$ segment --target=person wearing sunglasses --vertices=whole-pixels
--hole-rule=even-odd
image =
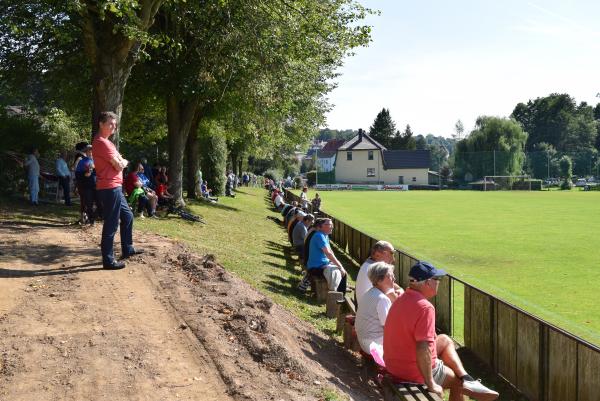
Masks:
[[[436,335],[435,326],[435,309],[430,301],[437,293],[440,282],[446,274],[445,270],[438,269],[428,262],[420,261],[411,267],[409,274],[409,287],[401,297],[393,303],[389,311],[384,328],[383,349],[383,358],[388,371],[398,382],[408,382],[425,384],[429,391],[443,396],[443,389],[450,389],[449,401],[464,401],[464,394],[478,401],[491,401],[496,399],[499,394],[473,379],[465,370],[455,348],[454,342],[446,335]]]

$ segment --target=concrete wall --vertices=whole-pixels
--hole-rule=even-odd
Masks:
[[[353,150],[352,153],[352,161],[347,161],[347,151],[338,151],[335,169],[336,182],[341,183],[371,183],[375,184],[383,182],[385,184],[399,184],[399,176],[404,176],[404,184],[411,185],[428,185],[428,169],[396,169],[384,170],[382,162],[381,152],[377,150],[373,150],[373,160],[368,160],[368,150]],[[367,168],[373,168],[375,172],[375,177],[367,177]]]

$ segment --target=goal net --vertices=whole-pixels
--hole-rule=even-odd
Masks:
[[[511,176],[485,176],[483,182],[483,187],[485,191],[494,190],[531,190],[531,179],[529,175],[513,175]]]

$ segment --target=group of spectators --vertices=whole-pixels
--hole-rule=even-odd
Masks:
[[[440,281],[447,273],[422,260],[410,268],[408,288],[404,291],[395,281],[394,270],[395,249],[389,241],[378,241],[371,249],[369,258],[361,265],[356,279],[355,299],[357,311],[355,319],[355,331],[362,351],[380,361],[395,381],[425,384],[430,391],[442,395],[445,388],[450,390],[449,401],[463,400],[465,395],[479,401],[493,401],[499,396],[497,392],[486,387],[467,373],[457,353],[453,340],[445,334],[437,335],[435,329],[435,309],[429,300],[436,296]],[[330,218],[316,218],[307,212],[307,188],[302,188],[301,205],[296,202],[286,203],[282,192],[272,183],[268,183],[273,203],[283,216],[283,223],[287,230],[290,241],[303,262],[306,272],[299,285],[299,290],[307,290],[312,277],[324,277],[330,291],[346,292],[348,274],[332,250],[328,239],[334,227]]]

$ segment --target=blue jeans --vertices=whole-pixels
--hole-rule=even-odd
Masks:
[[[114,253],[113,249],[114,239],[120,220],[120,227],[121,247],[122,255],[127,255],[134,252],[132,236],[133,220],[133,215],[125,198],[121,186],[115,188],[99,190],[97,192],[99,200],[102,206],[104,219],[102,233],[101,248],[103,264],[111,264],[115,263]]]

